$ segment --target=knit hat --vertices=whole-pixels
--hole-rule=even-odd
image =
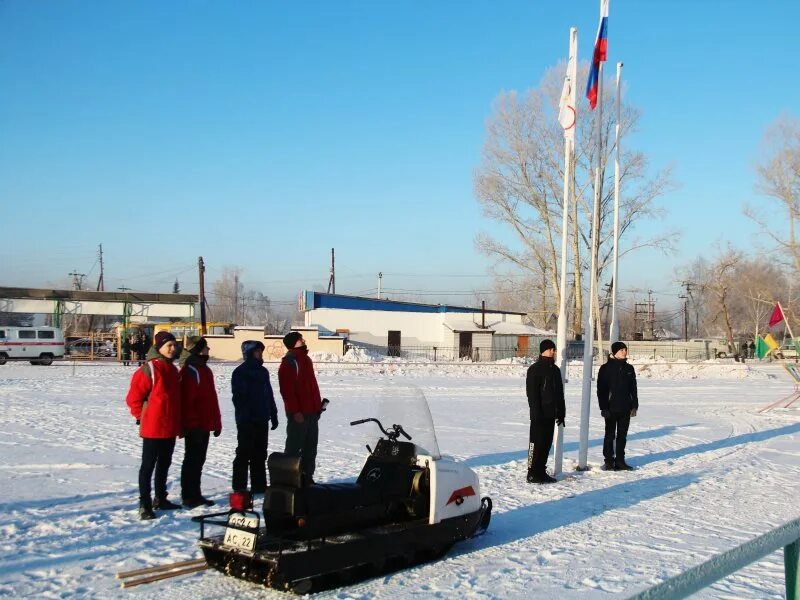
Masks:
[[[615,342],[611,345],[611,354],[612,356],[616,355],[619,351],[623,349],[627,349],[627,347],[623,342],[619,341]]]
[[[153,346],[158,350],[166,343],[170,341],[176,342],[175,336],[171,333],[167,331],[159,331],[154,338]]]
[[[241,349],[243,357],[246,360],[251,357],[253,350],[259,349],[263,351],[265,347],[263,343],[257,340],[247,340],[241,343]]]
[[[190,336],[187,340],[185,345],[185,349],[192,354],[199,355],[208,345],[207,341],[204,337],[200,336]]]
[[[294,348],[297,342],[302,336],[302,334],[296,331],[292,331],[283,337],[283,342],[287,349],[291,349]]]
[[[539,345],[540,353],[542,353],[550,349],[556,349],[556,345],[553,341],[549,339],[545,339],[540,342],[540,347]]]

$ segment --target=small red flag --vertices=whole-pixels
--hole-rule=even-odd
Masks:
[[[773,311],[769,321],[769,328],[773,327],[779,323],[784,320],[783,313],[779,304],[776,304]]]

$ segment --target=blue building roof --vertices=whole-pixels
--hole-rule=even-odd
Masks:
[[[353,296],[331,294],[309,291],[304,291],[304,311],[324,308],[350,310],[367,310],[397,312],[432,313],[480,313],[482,309],[476,308],[436,304],[429,304]],[[523,315],[526,313],[497,310],[491,310],[487,308],[486,313]]]

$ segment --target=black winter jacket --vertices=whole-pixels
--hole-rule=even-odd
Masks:
[[[555,363],[554,359],[540,356],[538,360],[528,368],[526,383],[526,391],[530,409],[531,419],[535,421],[541,419],[554,419],[559,420],[565,418],[565,403],[563,385],[560,369]]]
[[[624,413],[634,409],[638,409],[638,398],[636,378],[634,368],[624,359],[616,359],[610,357],[608,361],[600,367],[597,379],[597,395],[601,411],[608,410],[614,413]]]
[[[262,362],[252,357],[249,357],[233,371],[231,382],[232,388],[232,398],[235,409],[235,419],[237,424],[250,423],[266,423],[271,420],[277,424],[277,409],[268,372]]]

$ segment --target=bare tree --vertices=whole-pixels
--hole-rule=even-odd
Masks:
[[[800,122],[794,117],[782,116],[769,127],[764,136],[762,154],[763,158],[756,166],[758,178],[757,189],[774,200],[783,215],[780,219],[772,218],[767,222],[765,215],[767,211],[745,206],[744,214],[760,225],[762,232],[772,240],[788,259],[796,273],[800,272],[800,247],[798,243],[796,230],[800,216]]]
[[[244,286],[240,278],[241,268],[228,266],[223,268],[221,275],[212,285],[211,300],[209,307],[213,319],[217,321],[226,321],[238,324],[241,318],[241,303],[244,296]]]
[[[709,266],[707,275],[702,287],[711,293],[712,322],[717,323],[722,321],[728,346],[728,350],[731,355],[735,352],[732,311],[733,304],[737,293],[737,285],[736,272],[742,260],[742,254],[730,247],[721,250],[718,256]]]
[[[557,66],[547,71],[538,88],[521,95],[513,91],[500,94],[496,99],[491,117],[487,120],[482,162],[474,174],[475,193],[487,217],[504,225],[511,231],[513,242],[502,241],[487,234],[479,234],[475,239],[479,250],[538,279],[546,277],[550,293],[543,311],[559,305],[559,285],[561,218],[563,203],[563,131],[557,119],[557,106],[564,68]],[[671,185],[670,169],[663,170],[650,177],[648,159],[643,153],[625,148],[621,157],[621,177],[620,238],[626,240],[621,256],[644,246],[670,250],[677,234],[670,232],[644,239],[631,239],[636,223],[661,216],[662,212],[655,202]],[[594,140],[591,134],[592,118],[588,116],[578,120],[574,188],[578,207],[570,218],[573,229],[575,323],[581,322],[583,308],[581,271],[587,269],[593,189],[592,167],[596,152]],[[600,249],[598,271],[600,275],[612,259],[613,193],[613,173],[607,173],[601,189]],[[602,126],[606,141],[601,158],[604,166],[614,151],[613,136],[609,136],[615,124],[614,95],[608,93],[604,99],[604,120]],[[639,110],[623,102],[621,129],[624,135],[636,130],[639,119]],[[579,90],[586,80],[589,65],[583,64],[579,71]],[[609,80],[606,89],[615,89]]]

